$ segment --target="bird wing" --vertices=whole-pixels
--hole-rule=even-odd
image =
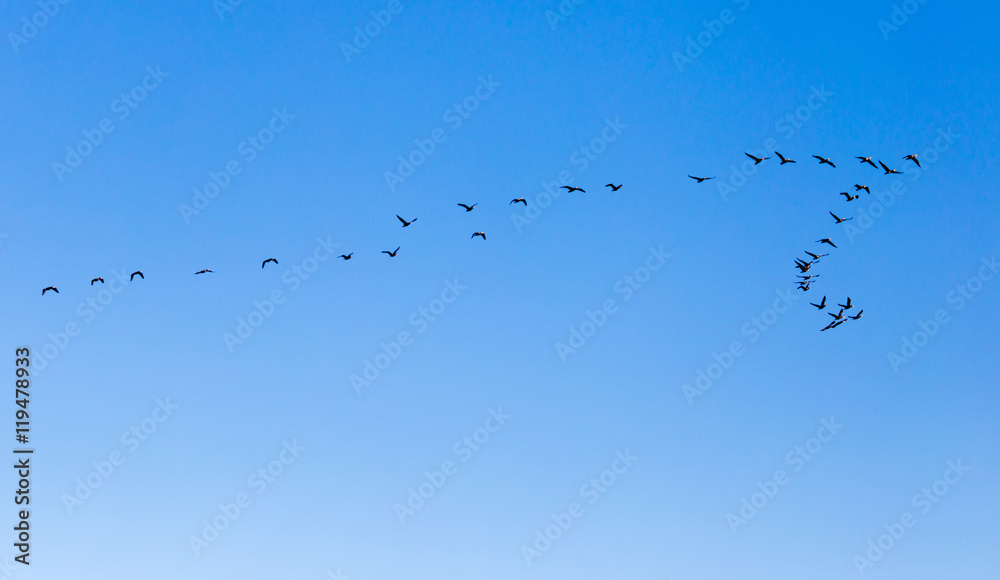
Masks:
[[[404,225],[407,224],[406,220],[405,220],[402,218],[397,214],[396,216],[398,220],[404,224]]]

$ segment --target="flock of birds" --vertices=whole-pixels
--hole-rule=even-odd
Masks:
[[[819,275],[809,273],[813,265],[819,263],[820,259],[831,254],[821,254],[805,251],[810,259],[806,261],[800,258],[795,258],[795,266],[799,271],[797,283],[799,290],[809,291]],[[844,304],[837,304],[839,312],[826,312],[834,319],[822,331],[833,329],[850,319],[857,320],[863,316],[863,310],[852,316],[848,316],[844,313],[854,308],[851,298],[848,296]],[[902,172],[891,168],[881,161],[876,165],[872,157],[855,156],[863,164],[868,164],[877,170],[880,165],[885,175],[902,174]],[[855,183],[853,196],[850,192],[841,192],[848,202],[858,199],[862,190],[871,195],[870,187]],[[836,166],[829,157],[813,155],[820,165]],[[780,165],[793,164],[798,162],[775,151],[775,155],[780,159]],[[755,166],[772,158],[756,156],[750,153],[744,154],[754,161]],[[397,214],[396,217],[405,229],[416,222],[417,218],[407,220]],[[479,204],[457,203],[466,212],[472,212]],[[827,296],[819,302],[810,304],[820,310],[827,309]],[[838,225],[855,218],[842,218],[831,211],[830,214]],[[699,184],[716,178],[687,175]],[[836,244],[829,238],[823,238],[815,241],[837,249]],[[582,187],[562,186],[569,193],[577,192],[587,193]],[[397,256],[400,246],[393,250],[383,250],[381,253],[393,258]],[[920,167],[916,153],[902,157]],[[527,207],[528,203],[525,198],[519,197],[510,201],[509,205],[520,203]],[[622,184],[609,183],[605,186],[616,192],[623,188]],[[275,258],[266,258],[261,265],[262,270],[269,263],[279,264]],[[472,234],[471,239],[479,237],[486,241],[486,232],[478,231]],[[58,289],[54,286],[47,286],[42,291],[43,296],[49,291],[59,294]],[[134,271],[129,278],[130,282],[137,276],[144,280],[143,271]],[[353,258],[353,252],[337,256],[345,261]],[[213,273],[215,271],[205,268],[193,274],[198,275]],[[103,277],[96,277],[89,282],[92,287],[97,282],[104,283]]]
[[[799,290],[809,291],[819,275],[809,273],[812,267],[830,253],[822,254],[804,251],[810,258],[808,262],[800,258],[795,258],[795,266],[799,271],[797,283]],[[844,304],[836,304],[840,308],[837,313],[827,312],[833,319],[822,331],[833,329],[850,319],[857,320],[863,316],[863,309],[851,317],[844,314],[855,307],[848,296]],[[863,164],[868,164],[877,170],[880,165],[885,175],[902,174],[902,172],[891,168],[881,161],[876,165],[872,157],[855,156]],[[850,192],[841,192],[848,202],[858,199],[862,190],[871,195],[870,187],[855,183],[853,196]],[[829,157],[813,155],[820,165],[828,165],[833,168],[837,167]],[[793,164],[798,162],[775,151],[775,155],[780,159],[780,165]],[[750,153],[744,154],[754,161],[755,166],[772,158],[756,156]],[[407,220],[397,214],[396,217],[405,229],[416,222],[417,218]],[[828,297],[824,296],[820,302],[810,304],[820,310],[826,310]],[[853,217],[843,218],[830,211],[837,225],[853,219]],[[687,175],[699,184],[716,178]],[[829,238],[823,238],[815,241],[837,249],[836,244]],[[577,192],[587,193],[582,187],[562,186],[569,193]],[[479,204],[456,204],[467,212],[473,211]],[[393,258],[397,256],[400,246],[393,250],[383,250],[381,253]],[[920,167],[916,153],[902,157]],[[528,203],[525,198],[519,197],[510,201],[509,205],[520,203],[527,207]],[[605,186],[616,192],[623,188],[622,184],[609,183]],[[54,286],[48,286],[41,291],[43,296],[49,291],[59,294],[58,289]],[[479,237],[486,241],[486,232],[478,231],[472,234],[471,239]],[[267,258],[261,264],[262,270],[269,263],[279,264],[275,258]],[[143,271],[134,271],[130,277],[130,282],[137,276],[144,280]],[[337,256],[345,261],[353,258],[353,252]],[[213,273],[215,271],[205,268],[193,274],[198,275]],[[89,282],[92,287],[97,282],[104,283],[103,277],[96,277]]]
[[[819,275],[808,273],[814,265],[830,253],[821,254],[805,251],[811,260],[807,261],[800,258],[795,258],[795,266],[799,271],[797,277],[798,290],[809,291]],[[857,320],[863,317],[863,310],[859,310],[857,314],[849,317],[844,313],[854,308],[851,298],[848,296],[844,304],[836,304],[840,308],[838,312],[826,312],[834,319],[820,331],[825,331],[838,327],[849,319]],[[874,164],[873,157],[855,156],[863,164],[868,164],[877,169],[880,165],[885,175],[902,174],[902,171],[890,168],[880,160],[878,165]],[[841,192],[848,202],[858,199],[862,190],[871,195],[870,189],[867,185],[854,184],[854,196],[849,192]],[[813,155],[820,165],[824,164],[836,169],[835,164],[827,157]],[[797,162],[775,151],[775,155],[780,159],[780,165],[793,164]],[[758,157],[750,153],[745,153],[757,166],[771,157]],[[827,309],[827,297],[823,296],[819,304],[809,303],[821,311]],[[830,211],[830,215],[834,218],[837,225],[854,219],[854,217],[842,218]],[[920,163],[915,153],[903,157],[903,161],[908,160],[920,167]],[[837,245],[829,238],[821,238],[816,243],[826,244],[835,249]],[[699,184],[715,178],[687,175]]]
[[[405,229],[416,222],[417,218],[407,220],[397,214],[396,217]],[[472,211],[480,204],[476,203],[472,204],[458,203],[457,205],[461,207],[467,212]],[[577,192],[586,193],[582,188],[570,186],[561,186],[569,193]],[[400,249],[399,245],[394,251],[384,250],[380,253],[387,255],[392,258],[396,257]],[[57,286],[46,286],[42,291],[43,296],[48,292],[59,293]],[[266,258],[261,265],[262,270],[269,263],[279,264],[276,258]],[[129,278],[130,283],[137,276],[144,280],[143,271],[134,271]],[[472,234],[471,239],[479,237],[486,241],[486,232],[478,231]],[[510,205],[521,203],[527,206],[527,201],[524,197],[511,200]],[[615,185],[610,182],[607,186],[615,193],[622,188],[623,184]],[[337,257],[346,261],[353,258],[354,252],[346,254],[342,254]],[[90,285],[92,286],[96,283],[104,283],[104,277],[96,277],[91,280]],[[194,273],[196,275],[214,273],[214,271],[206,268]]]

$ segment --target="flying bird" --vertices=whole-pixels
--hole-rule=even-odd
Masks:
[[[688,175],[688,177],[695,180],[699,183],[701,183],[704,181],[708,180],[715,179],[715,177],[699,177]]]
[[[796,161],[786,158],[781,154],[775,150],[775,154],[780,158],[781,162],[780,164],[783,165],[787,163],[796,163]]]
[[[203,269],[203,270],[196,272],[195,275],[207,273],[214,273],[213,270],[209,269]]]
[[[836,168],[836,166],[831,162],[829,158],[825,158],[815,155],[812,156],[817,159],[818,159],[820,164],[827,164],[831,166],[832,167]]]
[[[56,287],[53,286],[47,287],[42,290],[43,297],[45,293],[50,290],[56,293],[60,293],[59,292]]]
[[[846,321],[844,320],[836,320],[832,322],[828,325],[828,326],[820,330],[823,331],[830,329],[835,328],[844,322]]]
[[[814,261],[818,261],[821,257],[824,257],[829,256],[829,253],[825,254],[821,254],[819,255],[811,253],[812,252],[805,251],[809,256],[813,258]]]
[[[624,184],[615,186],[614,184],[610,183],[605,185],[607,186],[605,187],[610,187],[614,193],[615,192],[616,192],[624,186],[622,185]]]
[[[417,218],[414,218],[414,219],[410,221],[406,221],[406,220],[402,218],[397,214],[396,216],[402,224],[402,227],[406,227],[417,221]]]
[[[874,168],[878,169],[878,168],[872,160],[872,157],[864,157],[856,156],[857,160],[858,158],[862,164],[866,163],[870,164]]]
[[[800,282],[798,289],[805,291],[808,291],[810,288],[811,282],[806,282],[804,283]]]
[[[825,309],[826,305],[826,296],[824,296],[820,304],[810,303],[812,305],[820,310],[821,310]]]
[[[814,281],[814,279],[820,277],[820,275],[815,275],[802,276],[802,275],[796,276],[799,278],[803,279],[803,281]]]
[[[846,310],[853,308],[853,305],[849,296],[845,304],[839,304],[837,305]]]
[[[879,161],[879,163],[882,167],[884,170],[886,175],[895,174],[900,174],[903,172],[892,169],[891,169],[885,165],[882,161]]]
[[[854,218],[840,218],[831,212],[829,212],[831,216],[833,216],[836,221],[837,224],[843,223],[843,222],[852,220]]]
[[[267,263],[272,262],[276,264],[277,266],[278,262],[275,258],[271,258],[264,260],[262,263],[262,269],[264,268]]]
[[[144,280],[144,276],[142,272],[140,271],[136,271],[132,273],[130,277],[130,281],[132,281],[136,275],[137,275]]]
[[[92,280],[90,284],[93,286],[95,282],[100,282],[104,285],[104,281],[103,277],[98,277],[93,279]]]
[[[864,190],[870,195],[871,193],[869,187],[864,185],[855,184],[854,187],[855,187],[855,191],[859,191]]]
[[[352,258],[353,254],[353,253],[345,255],[343,254],[339,256],[341,258],[345,260],[349,260]]]
[[[764,160],[770,159],[769,157],[765,157],[759,158],[749,153],[744,154],[755,161],[755,165],[759,164]]]
[[[825,239],[817,240],[817,243],[825,243],[830,245],[835,248],[837,248],[837,246],[828,238],[823,238]]]
[[[582,188],[567,186],[562,186],[561,188],[565,189],[570,193],[577,191],[584,193],[587,193]]]
[[[833,320],[841,320],[844,318],[843,311],[844,313],[843,307],[836,315],[831,312],[827,313],[835,319]]]
[[[526,202],[525,198],[517,198],[512,200],[509,204],[510,205],[516,203],[521,203],[527,206],[527,202]]]
[[[475,232],[470,239],[474,239],[477,235],[478,236],[482,237],[483,240],[486,240],[486,236],[484,232]]]
[[[860,310],[857,315],[853,316],[849,316],[848,318],[850,318],[854,320],[857,320],[861,318],[862,316],[863,310]]]
[[[466,212],[472,211],[478,204],[474,204],[470,206],[462,203],[460,203],[456,204],[464,208]]]
[[[399,246],[393,251],[383,251],[381,252],[388,255],[391,257],[396,257],[397,254],[399,250]]]
[[[847,201],[849,202],[855,200],[859,198],[858,194],[853,196],[848,192],[841,192],[840,194],[845,196]]]
[[[910,154],[912,155],[908,155],[903,158],[905,160],[910,160],[914,162],[918,167],[921,167],[920,163],[917,158],[917,154]]]

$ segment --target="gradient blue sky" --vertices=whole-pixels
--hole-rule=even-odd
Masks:
[[[32,566],[13,568],[17,578],[328,578],[340,572],[355,579],[432,578],[827,579],[859,577],[855,558],[907,511],[917,520],[864,577],[995,579],[998,566],[997,378],[999,278],[960,304],[954,293],[1000,251],[997,224],[998,54],[994,4],[926,1],[896,30],[879,30],[894,12],[892,1],[776,5],[750,0],[641,5],[584,1],[553,25],[557,3],[411,2],[349,62],[342,49],[388,2],[314,3],[244,2],[222,16],[210,0],[166,3],[65,4],[26,42],[0,49],[4,87],[0,168],[0,254],[4,275],[2,342],[11,374],[18,345],[57,354],[33,378]],[[794,280],[793,260],[828,235],[840,246],[812,270],[823,277],[776,318],[767,311]],[[770,139],[798,164],[767,162],[726,200],[716,186]],[[562,195],[519,229],[511,198],[536,199],[562,173],[589,193]],[[393,507],[450,459],[458,471],[404,524]],[[781,468],[790,481],[735,534],[726,518]],[[530,565],[521,549],[575,501],[584,514]],[[252,504],[196,556],[189,540],[242,492]],[[617,309],[579,351],[562,360],[555,347],[609,299]],[[403,331],[412,340],[371,385],[356,393],[350,379]],[[208,206],[186,221],[179,208],[233,160],[241,170]],[[444,142],[394,191],[384,176],[437,129]],[[736,340],[742,355],[692,404],[682,391]],[[925,514],[911,500],[959,459],[971,469]],[[831,303],[851,296],[866,317],[821,334],[829,317],[806,304],[827,295]],[[80,506],[67,510],[65,498],[116,450],[125,459]],[[786,458],[831,418],[844,427],[798,472]],[[105,117],[113,129],[71,174],[52,170]],[[224,337],[277,290],[282,302],[245,341],[228,349]],[[619,451],[638,458],[593,505],[580,488],[612,465]],[[903,365],[888,358],[942,309],[949,321]],[[693,61],[678,68],[674,56],[728,8],[733,17]],[[275,108],[295,117],[251,162],[240,144],[269,125]],[[0,31],[19,35],[39,3],[0,2]],[[500,84],[458,128],[445,112],[474,94],[482,76]],[[455,452],[499,408],[512,417],[472,456]],[[121,437],[168,399],[177,408],[137,447]],[[149,66],[168,74],[124,119],[116,100],[143,82]],[[305,448],[266,489],[250,477],[294,442]],[[672,256],[626,299],[619,286],[659,247]],[[88,280],[139,269],[146,278],[104,294]],[[627,125],[599,156],[582,157],[610,120]],[[321,237],[355,259],[310,262]],[[872,155],[907,173],[888,178],[852,156]],[[467,288],[441,312],[435,300],[454,281]],[[847,204],[837,193],[865,183],[876,193]],[[895,202],[869,222],[862,220],[880,193]],[[861,234],[835,225],[828,211],[856,218]],[[793,129],[781,120],[797,112],[810,118]],[[756,341],[751,328],[764,315],[770,322]],[[813,153],[832,157],[838,169],[817,165]],[[805,114],[815,90],[830,95]],[[900,158],[920,152],[925,171]],[[15,506],[7,502],[1,521],[14,522]],[[394,214],[419,221],[403,231]],[[88,299],[111,301],[91,315]],[[719,176],[698,186],[686,175]],[[293,268],[317,268],[304,280]],[[379,253],[402,246],[395,260]],[[456,203],[480,203],[467,214]]]

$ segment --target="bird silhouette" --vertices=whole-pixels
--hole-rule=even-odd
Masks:
[[[344,254],[337,256],[345,260],[349,260],[352,259],[353,253],[352,253],[344,255]]]
[[[699,177],[688,175],[690,178],[695,180],[699,183],[701,183],[707,180],[715,179],[715,177]]]
[[[763,160],[771,159],[768,157],[757,157],[749,153],[745,153],[745,155],[754,160],[754,165],[760,164]]]
[[[847,304],[839,304],[837,305],[846,310],[853,308],[853,305],[851,301],[850,297],[848,297],[846,303]]]
[[[813,258],[814,261],[818,261],[821,257],[825,257],[830,255],[829,253],[825,254],[819,254],[819,255],[811,253],[812,252],[805,251],[809,256]]]
[[[472,235],[471,239],[473,239],[477,236],[483,237],[481,238],[484,240],[486,240],[486,236],[484,232],[476,232]]]
[[[864,157],[856,156],[857,160],[858,158],[862,164],[866,163],[870,164],[874,168],[878,169],[878,168],[872,160],[872,157]]]
[[[884,170],[886,175],[895,174],[900,174],[903,172],[892,169],[891,169],[887,166],[881,161],[879,161],[880,166],[881,165]]]
[[[854,187],[855,187],[855,191],[859,191],[864,190],[870,195],[871,193],[869,187],[864,185],[855,184]]]
[[[854,320],[858,320],[858,319],[862,318],[862,316],[863,310],[860,310],[857,315],[853,316],[852,316],[847,317],[850,318]]]
[[[478,204],[468,205],[461,203],[456,204],[464,208],[466,212],[472,211]]]
[[[817,159],[818,159],[820,164],[827,164],[831,166],[832,167],[836,168],[836,166],[831,162],[829,158],[824,158],[820,156],[814,155],[812,156]]]
[[[796,163],[796,161],[786,158],[781,154],[779,152],[775,151],[775,153],[779,158],[781,162],[780,164],[783,165],[789,163]]]
[[[849,202],[855,200],[859,198],[858,194],[853,196],[848,192],[841,192],[840,194],[845,196],[847,201]]]
[[[817,308],[817,309],[822,310],[826,308],[826,296],[824,296],[820,304],[810,303],[812,305]]]
[[[525,198],[517,198],[512,200],[509,204],[510,205],[516,203],[521,203],[527,206],[527,202],[526,202]]]
[[[908,155],[903,158],[905,160],[910,160],[914,162],[918,167],[921,167],[920,163],[917,158],[917,154],[910,154],[912,155]]]
[[[271,258],[264,260],[262,263],[262,269],[264,268],[267,263],[272,262],[276,264],[277,266],[278,262],[275,258]]]
[[[137,274],[141,279],[145,280],[144,279],[144,274],[140,271],[136,271],[132,273],[130,277],[130,281],[132,281]]]
[[[195,273],[195,275],[207,273],[213,273],[213,270],[209,269],[204,269]]]
[[[836,320],[832,322],[828,325],[828,326],[820,330],[824,331],[830,329],[835,328],[844,322],[846,321],[844,320]]]
[[[624,184],[615,186],[614,184],[610,183],[605,185],[607,186],[605,187],[610,187],[614,193],[615,192],[616,192],[624,186],[622,185]]]
[[[830,245],[835,248],[837,248],[837,246],[828,238],[823,238],[825,239],[817,240],[817,243],[825,243]]]
[[[577,191],[584,193],[587,193],[582,188],[567,186],[562,186],[561,188],[565,189],[570,193]]]
[[[103,277],[98,277],[93,279],[92,278],[90,285],[93,286],[95,282],[100,282],[104,285],[104,281]]]
[[[852,220],[854,218],[840,218],[831,212],[829,212],[831,216],[833,216],[836,221],[837,224],[843,223],[843,222]]]
[[[393,251],[383,251],[381,252],[388,255],[391,257],[395,257],[399,251],[399,247],[398,247]]]
[[[396,216],[401,223],[404,228],[409,226],[416,221],[417,221],[417,217],[412,220],[408,221],[402,218],[397,214]]]
[[[50,290],[56,293],[60,293],[59,292],[57,288],[53,286],[45,287],[42,291],[42,293],[43,297],[45,293]]]
[[[811,284],[811,282],[807,282],[803,283],[800,282],[798,289],[805,291],[806,291],[810,290]]]
[[[841,308],[841,310],[836,315],[831,312],[827,313],[835,319],[833,320],[842,320],[844,317],[843,313],[845,309]]]

